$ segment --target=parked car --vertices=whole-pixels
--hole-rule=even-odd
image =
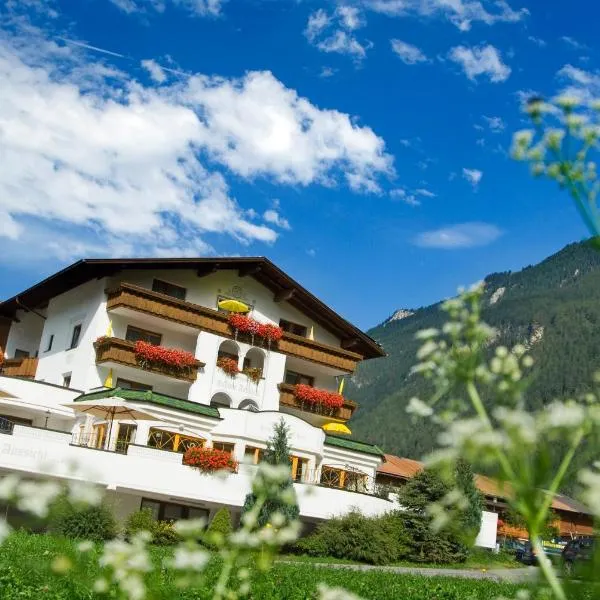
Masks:
[[[585,570],[586,565],[590,565],[593,558],[596,544],[596,539],[589,537],[570,540],[565,547],[562,553],[563,566],[566,573],[572,574],[574,570]]]
[[[567,542],[562,539],[554,539],[552,540],[543,540],[542,545],[545,555],[552,560],[555,560],[561,556]],[[533,565],[537,564],[536,552],[534,550],[530,542],[526,541],[521,548],[516,548],[515,556],[517,560],[527,565]]]
[[[521,546],[516,548],[515,556],[516,560],[524,564],[529,565],[536,565],[536,557],[531,543],[528,541]]]

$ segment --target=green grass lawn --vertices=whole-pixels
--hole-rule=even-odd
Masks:
[[[518,588],[514,584],[451,578],[423,577],[385,573],[375,571],[363,572],[317,568],[305,563],[293,564],[278,564],[268,573],[252,572],[252,599],[304,600],[314,598],[318,583],[322,582],[332,586],[342,586],[366,599],[379,600],[464,600],[482,600],[501,596],[512,597]],[[79,576],[71,574],[62,577],[51,570],[52,561],[60,554],[76,558],[75,544],[68,540],[49,536],[17,533],[9,537],[0,548],[0,599],[92,600],[101,597],[89,591],[87,582],[94,579],[98,572],[97,562],[97,550],[82,558],[86,582]],[[177,589],[169,573],[157,571],[151,575],[149,599],[156,600],[178,599],[185,600],[211,599],[213,586],[219,571],[218,559],[214,559],[208,567],[202,587],[193,591],[184,591]],[[157,547],[153,552],[157,564],[169,550]]]
[[[497,554],[481,549],[474,549],[465,563],[451,564],[417,563],[406,561],[395,563],[392,566],[431,568],[465,569],[482,570],[513,568],[522,568],[524,565],[516,560],[512,554],[502,552]],[[281,556],[281,560],[288,562],[295,562],[307,564],[313,563],[322,564],[362,564],[355,561],[330,557],[316,557],[305,555],[298,555],[290,554]]]

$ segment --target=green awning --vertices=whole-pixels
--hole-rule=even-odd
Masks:
[[[117,388],[105,388],[98,391],[83,394],[74,399],[74,402],[88,400],[115,397],[121,398],[130,401],[158,405],[189,413],[198,414],[217,419],[221,419],[220,414],[217,408],[183,399],[170,396],[151,391],[141,390],[134,390],[115,387]]]
[[[355,440],[331,435],[325,435],[325,445],[334,446],[357,452],[384,457],[384,453],[378,446]]]

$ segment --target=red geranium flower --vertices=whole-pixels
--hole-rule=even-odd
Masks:
[[[162,365],[181,370],[195,366],[196,362],[194,355],[189,352],[178,349],[159,346],[140,340],[135,343],[135,353],[137,358],[143,363],[147,363],[151,365]]]
[[[222,356],[217,359],[217,366],[223,370],[229,376],[233,377],[239,373],[239,369],[237,361],[231,358]]]
[[[209,473],[222,470],[229,470],[234,472],[237,470],[238,464],[232,457],[230,453],[225,451],[212,448],[195,447],[191,447],[184,453],[183,462],[184,464],[198,469],[202,472]]]
[[[342,395],[337,393],[312,387],[304,384],[297,384],[294,389],[294,393],[295,397],[304,402],[314,405],[319,405],[329,409],[337,409],[342,407],[344,400]]]

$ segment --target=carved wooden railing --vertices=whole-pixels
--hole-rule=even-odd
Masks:
[[[117,289],[107,290],[107,310],[113,310],[122,307],[166,319],[227,338],[235,338],[237,333],[229,326],[227,314],[193,303],[184,301],[127,283],[122,283]],[[363,356],[342,348],[325,344],[286,332],[284,332],[283,338],[272,347],[273,350],[292,356],[352,373]],[[258,344],[260,340],[254,340]]]
[[[21,358],[5,359],[0,368],[2,375],[17,377],[34,379],[36,373],[38,364],[38,358],[33,358],[25,357]]]
[[[113,337],[103,337],[96,341],[94,345],[96,352],[96,363],[101,364],[107,362],[112,362],[142,369],[174,378],[190,382],[195,382],[199,368],[205,365],[198,360],[193,366],[179,369],[168,365],[159,363],[147,364],[141,361],[135,351],[135,343],[133,342]]]
[[[337,420],[346,421],[350,419],[355,411],[358,407],[357,403],[345,398],[344,403],[342,407],[335,409],[327,409],[317,404],[312,404],[300,401],[294,394],[294,390],[295,386],[281,382],[278,387],[280,392],[280,405],[301,410],[302,411],[327,417]]]

